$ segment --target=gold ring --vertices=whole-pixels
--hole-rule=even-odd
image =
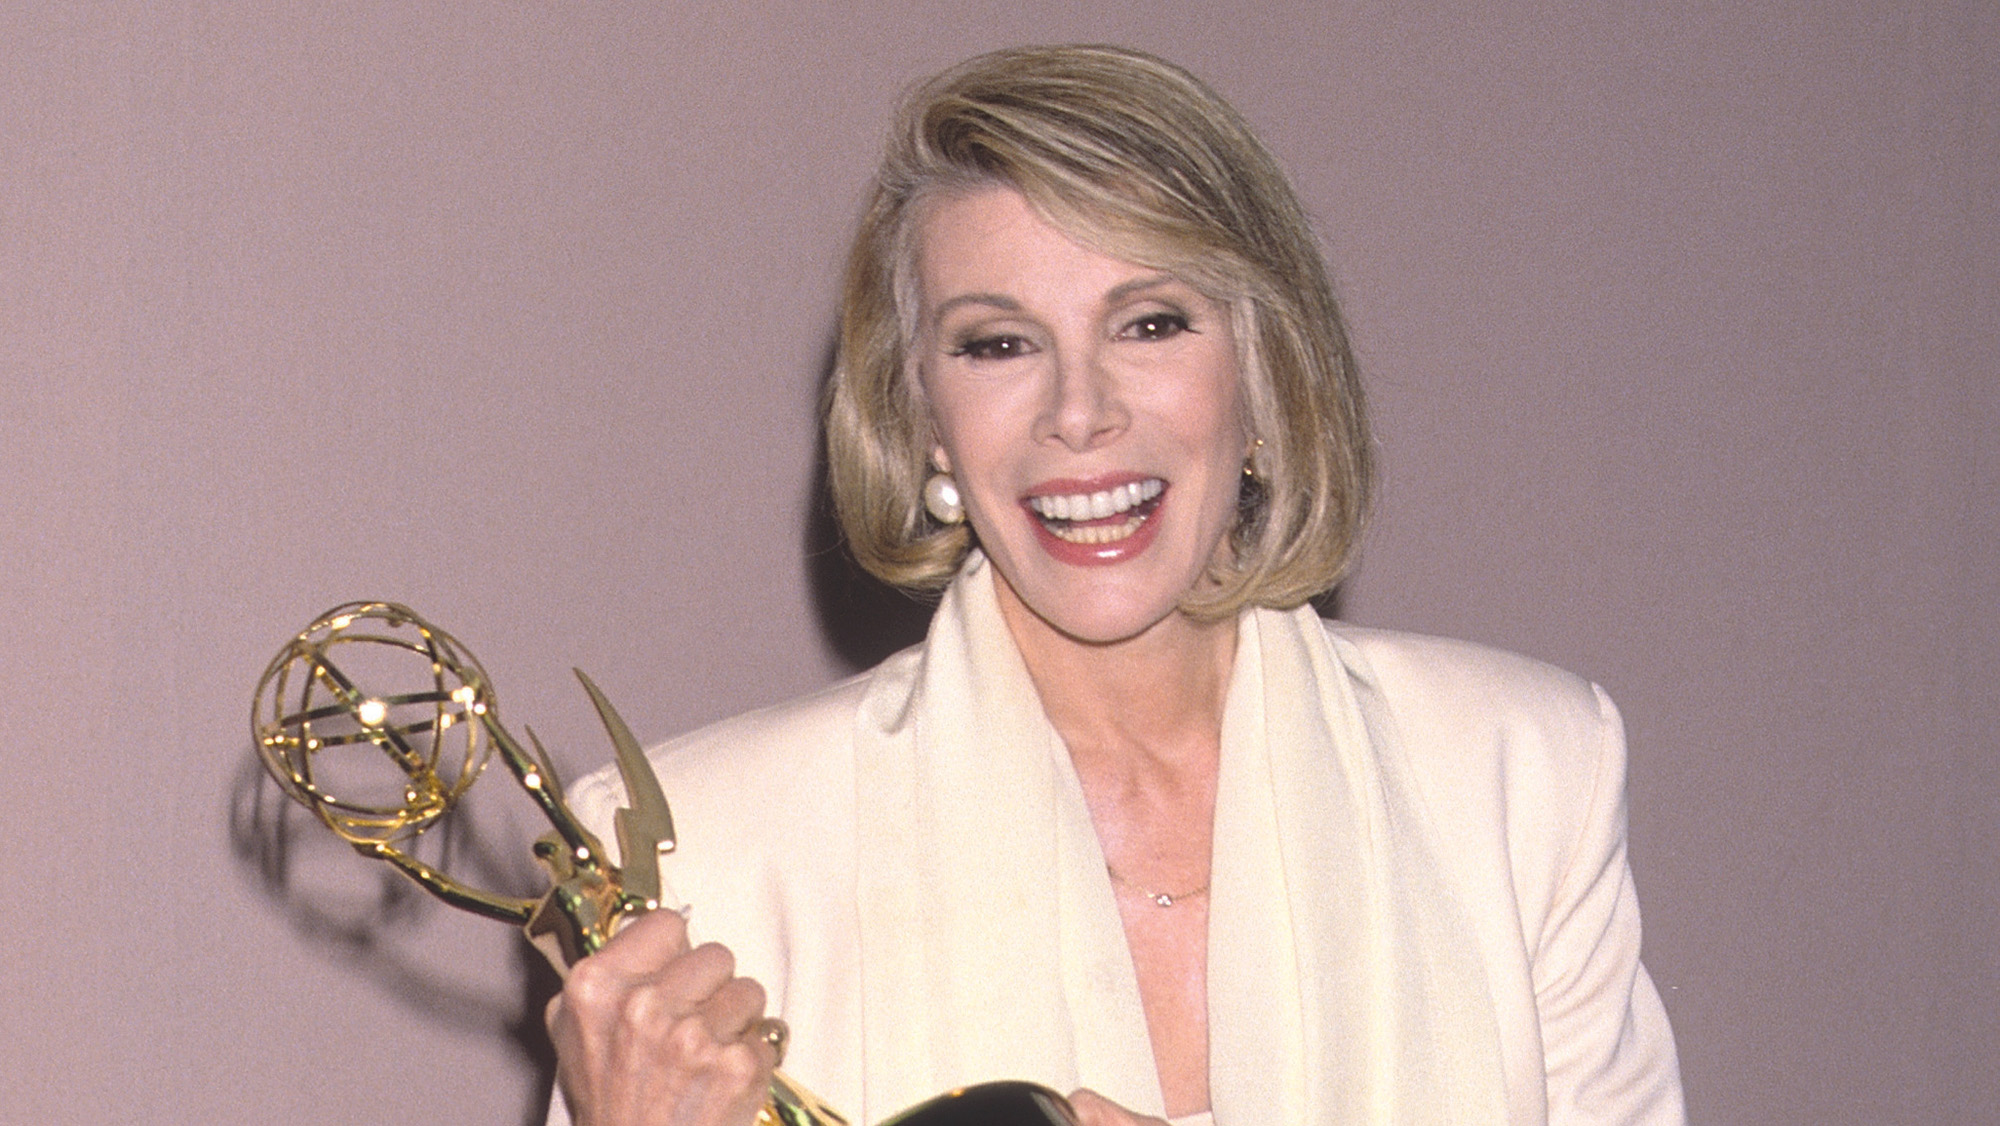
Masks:
[[[765,1017],[754,1023],[750,1030],[753,1037],[769,1045],[775,1054],[774,1066],[782,1065],[789,1040],[789,1029],[785,1022],[776,1017]]]

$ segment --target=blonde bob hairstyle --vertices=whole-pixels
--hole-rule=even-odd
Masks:
[[[1231,308],[1250,430],[1257,441],[1229,551],[1182,601],[1183,611],[1208,619],[1231,616],[1246,604],[1290,608],[1333,587],[1352,560],[1371,492],[1372,468],[1362,397],[1344,324],[1303,210],[1278,166],[1237,112],[1187,71],[1145,53],[1102,45],[1003,50],[971,59],[916,88],[902,103],[847,266],[837,356],[824,401],[829,482],[838,522],[857,561],[878,579],[915,592],[947,585],[973,544],[967,525],[939,525],[920,501],[934,439],[911,349],[917,314],[913,237],[928,199],[998,185],[1016,189],[1058,230],[1094,249],[1177,277]]]

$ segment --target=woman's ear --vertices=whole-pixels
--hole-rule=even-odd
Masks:
[[[933,467],[939,472],[947,474],[951,473],[950,458],[941,444],[932,446],[930,457]]]

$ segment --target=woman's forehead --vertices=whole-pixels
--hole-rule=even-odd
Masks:
[[[1185,269],[1184,256],[1168,251],[1165,238],[1107,240],[1101,228],[1063,221],[1018,190],[1004,184],[990,184],[972,190],[962,189],[925,201],[922,212],[914,217],[908,264],[911,296],[930,309],[970,293],[1003,293],[1019,283],[1072,281],[1085,290],[1095,287],[1107,299],[1178,282],[1186,284],[1205,297],[1226,302],[1229,298],[1210,283],[1215,271]],[[1148,244],[1134,251],[1134,243]]]

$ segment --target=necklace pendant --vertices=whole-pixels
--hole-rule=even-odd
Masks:
[[[1210,888],[1207,883],[1184,893],[1157,892],[1149,890],[1128,880],[1107,864],[1106,870],[1114,886],[1139,895],[1151,901],[1158,907],[1163,909],[1175,907],[1180,901],[1206,894]]]

